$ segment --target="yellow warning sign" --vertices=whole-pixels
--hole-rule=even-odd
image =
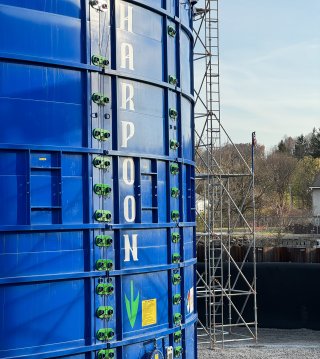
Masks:
[[[150,300],[146,300],[142,301],[142,326],[147,326],[152,325],[157,323],[157,303],[156,299],[148,299]]]
[[[155,355],[154,359],[159,359],[159,354],[155,354]]]

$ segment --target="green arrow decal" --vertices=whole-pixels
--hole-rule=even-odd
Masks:
[[[134,290],[133,281],[131,281],[131,295],[130,302],[125,293],[125,301],[127,314],[130,322],[131,327],[133,328],[135,323],[138,311],[139,303],[139,290],[137,296],[134,300]]]

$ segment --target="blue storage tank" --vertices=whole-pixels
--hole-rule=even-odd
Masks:
[[[64,358],[85,359],[102,358],[131,359],[196,358],[195,243],[193,120],[192,23],[189,1],[169,0],[45,0],[0,0],[0,323],[0,358]]]

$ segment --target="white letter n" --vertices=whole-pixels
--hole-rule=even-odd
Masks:
[[[131,246],[129,235],[127,234],[124,235],[125,243],[125,257],[124,262],[126,262],[130,261],[130,252],[134,261],[138,261],[137,239],[138,234],[133,234],[132,237],[132,244]]]

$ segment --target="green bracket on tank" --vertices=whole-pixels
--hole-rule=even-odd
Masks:
[[[111,340],[114,336],[115,334],[113,329],[109,328],[104,328],[99,330],[98,329],[97,335],[97,339],[101,341],[106,341]]]
[[[111,163],[111,162],[110,158],[101,156],[100,156],[93,158],[93,163],[94,167],[101,169],[106,169],[110,167]]]
[[[174,356],[175,358],[179,358],[182,354],[183,352],[183,348],[180,346],[178,346],[174,348]]]
[[[180,174],[179,173],[179,165],[176,163],[171,163],[170,168],[170,173],[174,175]]]
[[[172,258],[172,262],[176,264],[179,263],[180,263],[180,258],[181,258],[179,253],[173,253]]]
[[[179,274],[174,274],[172,278],[172,281],[174,285],[176,285],[180,284],[181,280],[181,275]]]
[[[110,349],[106,350],[100,350],[98,353],[97,358],[100,359],[106,359],[113,358],[115,357],[115,353],[113,349]]]
[[[181,341],[182,337],[182,333],[181,331],[177,331],[176,333],[175,331],[173,338],[174,338],[174,342],[177,343]]]
[[[110,131],[103,129],[99,128],[95,128],[93,131],[93,137],[99,141],[105,141],[110,138],[111,134]]]
[[[177,80],[175,76],[171,75],[169,75],[168,78],[169,84],[176,86],[177,84]]]
[[[101,319],[109,319],[113,317],[114,311],[112,307],[110,306],[99,306],[96,312],[97,317]]]
[[[97,235],[95,239],[95,244],[99,247],[108,247],[112,245],[113,241],[112,237],[107,235]]]
[[[181,303],[181,295],[179,294],[175,294],[173,297],[173,304],[176,305],[177,305]]]
[[[180,194],[180,190],[176,187],[172,187],[171,190],[171,197],[176,198],[178,198]]]
[[[94,217],[96,221],[101,222],[110,222],[112,218],[112,215],[110,211],[106,210],[96,210],[94,214]]]
[[[97,294],[102,296],[105,295],[105,296],[112,295],[114,291],[114,286],[112,284],[100,283],[99,283],[96,288],[96,292]]]
[[[106,12],[108,8],[107,2],[103,0],[90,0],[90,5],[95,9],[102,12]]]
[[[91,99],[92,97],[92,101],[97,104],[103,106],[109,103],[109,98],[106,96],[100,93],[93,93]]]
[[[180,144],[179,143],[178,141],[174,140],[170,140],[170,149],[175,150],[177,150],[178,149]]]
[[[172,242],[174,243],[178,243],[180,240],[180,234],[176,232],[174,232],[171,234]]]
[[[176,31],[174,27],[170,25],[169,25],[167,29],[168,31],[168,35],[171,37],[175,37],[176,33]]]
[[[175,313],[173,319],[174,324],[176,325],[180,325],[182,320],[182,315],[179,313]]]
[[[100,271],[109,271],[113,269],[113,262],[112,260],[100,259],[96,261],[96,269]]]
[[[105,57],[98,55],[92,55],[92,58],[91,58],[93,65],[104,68],[105,67],[109,65],[109,60]]]
[[[174,120],[176,120],[176,119],[178,115],[178,113],[176,109],[170,108],[169,109],[169,117]]]
[[[171,211],[171,219],[176,222],[178,222],[180,217],[179,211],[178,210],[175,210]]]
[[[100,196],[109,196],[112,191],[112,189],[110,185],[104,184],[95,184],[94,186],[94,190],[95,194],[96,194]]]

